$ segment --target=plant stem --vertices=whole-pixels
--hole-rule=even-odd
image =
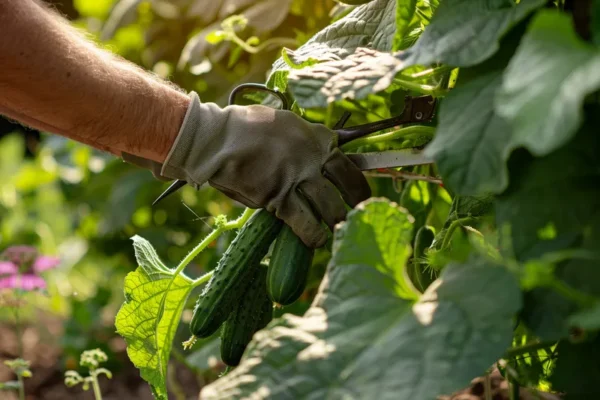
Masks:
[[[205,283],[209,281],[212,276],[214,272],[214,270],[212,271],[210,271],[193,281],[192,286],[191,284],[192,289]]]
[[[20,316],[20,307],[22,296],[22,292],[18,289],[16,299],[17,297],[16,305],[13,310],[15,321],[15,332],[17,337],[18,351],[18,357],[24,359],[24,347],[23,343],[22,332],[20,324],[21,323]],[[17,279],[21,280],[21,275],[18,275]]]
[[[92,385],[94,393],[95,399],[98,400],[102,400],[102,396],[98,381],[97,377],[96,375],[92,373]]]
[[[278,37],[269,39],[257,46],[253,46],[247,43],[236,35],[234,32],[231,32],[231,40],[238,45],[245,51],[252,54],[256,54],[264,50],[270,46],[276,45],[280,47],[297,47],[297,41],[292,38]]]
[[[356,139],[341,146],[342,151],[346,152],[352,150],[354,150],[360,147],[393,140],[401,138],[409,135],[416,134],[427,136],[433,136],[435,129],[434,127],[416,125],[399,129],[395,131],[381,134],[368,136]]]
[[[17,374],[17,376],[19,384],[19,400],[25,400],[24,381],[23,377],[19,374]]]
[[[467,217],[459,219],[452,222],[447,231],[443,239],[441,250],[446,250],[449,245],[453,235],[456,229],[461,226],[477,221],[478,218],[474,217]]]
[[[173,274],[176,276],[184,270],[191,261],[211,243],[215,240],[225,231],[241,227],[252,215],[256,211],[251,209],[246,208],[240,217],[233,221],[225,223],[225,224],[215,229],[200,242],[179,264]]]
[[[448,92],[437,85],[435,86],[425,84],[421,84],[402,79],[396,78],[392,81],[400,87],[426,95],[430,95],[434,97],[438,97],[443,96]]]
[[[485,400],[492,400],[492,391],[490,374],[486,373],[484,377],[484,396]]]
[[[439,67],[431,68],[409,75],[400,75],[402,81],[409,80],[414,80],[423,79],[442,74],[448,71],[451,71],[455,67],[445,66],[441,66]]]
[[[515,358],[521,355],[530,353],[539,350],[548,348],[552,346],[556,343],[551,341],[541,342],[535,341],[537,342],[533,342],[520,346],[514,347],[508,350],[503,358],[510,359]]]

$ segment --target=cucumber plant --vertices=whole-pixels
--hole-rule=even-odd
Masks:
[[[253,335],[237,368],[201,390],[203,400],[246,397],[295,398],[341,397],[428,400],[460,390],[474,378],[497,368],[508,379],[513,394],[523,385],[531,389],[566,393],[574,398],[598,399],[600,391],[591,383],[600,378],[598,361],[592,355],[599,351],[600,255],[597,244],[600,237],[600,189],[598,93],[600,86],[600,26],[596,13],[588,13],[585,4],[597,9],[596,2],[528,0],[374,0],[335,15],[335,21],[302,45],[274,62],[267,84],[293,98],[295,110],[311,121],[331,124],[345,111],[351,111],[355,124],[389,116],[405,95],[429,94],[441,99],[436,121],[427,125],[403,127],[344,147],[358,152],[387,149],[418,142],[434,162],[432,166],[368,172],[375,197],[353,209],[335,231],[325,275],[308,310],[300,315],[284,314]],[[144,256],[135,279],[166,293],[156,312],[156,326],[165,330],[180,321],[167,305],[183,304],[192,289],[205,284],[219,269],[195,280],[183,275],[183,267],[164,269],[155,257]],[[284,226],[276,240],[265,284],[271,299],[283,304],[299,296],[311,255],[295,244],[282,252],[287,232]],[[261,301],[239,301],[246,293],[247,286],[231,294],[212,288],[209,308],[218,314],[204,334],[212,332],[225,320],[226,344],[235,334],[234,326],[245,326],[242,343],[258,325],[228,323],[260,313]],[[145,379],[164,384],[163,363],[140,366]],[[128,335],[129,354],[147,353],[149,339]],[[227,227],[241,228],[242,220],[216,226],[211,242]],[[133,284],[125,287],[129,303],[138,301]],[[260,235],[261,259],[266,253],[266,238]],[[247,276],[238,265],[231,276]],[[240,350],[228,361],[235,365]],[[161,351],[162,362],[169,351]]]

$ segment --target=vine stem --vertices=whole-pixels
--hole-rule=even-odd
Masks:
[[[452,222],[448,229],[444,238],[442,244],[441,250],[446,250],[449,245],[455,230],[459,227],[477,221],[478,218],[474,217],[467,217],[459,219]]]
[[[415,134],[433,137],[435,131],[434,127],[415,125],[399,129],[395,131],[377,135],[359,138],[349,142],[341,146],[341,149],[345,152],[356,149],[362,146],[375,144],[377,143],[394,140]]]
[[[211,243],[219,237],[225,231],[238,228],[244,225],[244,224],[253,214],[256,210],[246,208],[242,214],[236,220],[228,222],[216,228],[208,235],[193,249],[188,254],[179,264],[174,272],[174,276],[180,274],[195,257],[201,252]],[[205,275],[198,279],[202,279]]]
[[[268,39],[259,45],[257,46],[253,46],[247,43],[236,35],[234,32],[231,32],[231,40],[238,45],[245,51],[251,54],[256,54],[264,50],[270,46],[276,45],[280,47],[293,47],[297,46],[297,40],[290,38],[280,37],[272,38]]]
[[[406,80],[397,78],[396,77],[393,81],[395,84],[403,88],[417,92],[426,95],[430,95],[434,97],[440,97],[445,95],[448,92],[439,86],[434,86],[425,84],[421,84]]]
[[[423,79],[442,74],[452,70],[455,67],[445,66],[431,68],[409,75],[405,75],[401,74],[400,76],[403,81],[409,80],[414,80]]]

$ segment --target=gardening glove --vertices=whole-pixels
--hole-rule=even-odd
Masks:
[[[198,189],[205,181],[231,198],[251,208],[265,208],[289,225],[308,247],[320,247],[327,241],[327,230],[320,224],[321,219],[332,229],[335,224],[345,218],[346,212],[344,201],[352,207],[370,196],[370,188],[361,171],[337,148],[337,135],[323,125],[310,123],[289,111],[277,110],[262,105],[218,107],[215,103],[201,103],[196,93],[192,92],[190,105],[179,133],[164,163],[161,173],[163,177],[184,180]]]

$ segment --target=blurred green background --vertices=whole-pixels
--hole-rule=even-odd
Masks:
[[[137,234],[149,239],[168,266],[173,266],[209,232],[213,217],[222,214],[235,218],[243,209],[210,187],[197,191],[188,187],[154,207],[149,206],[167,185],[154,179],[150,172],[126,164],[111,156],[60,137],[27,129],[0,117],[0,252],[9,246],[24,244],[37,247],[41,253],[61,257],[62,263],[58,268],[47,273],[48,292],[24,296],[28,304],[19,311],[27,328],[22,335],[34,335],[33,344],[25,349],[25,357],[32,359],[34,378],[27,383],[31,395],[37,396],[36,378],[44,374],[38,346],[49,346],[57,356],[45,362],[56,370],[50,375],[61,378],[65,367],[75,368],[82,350],[99,347],[109,353],[109,367],[117,374],[131,368],[125,355],[125,345],[115,332],[114,317],[123,300],[122,288],[125,275],[136,268],[130,237]],[[336,6],[333,0],[178,0],[171,1],[110,0],[47,1],[97,43],[187,90],[196,90],[204,101],[212,101],[224,105],[232,88],[243,82],[265,82],[271,63],[280,55],[281,45],[295,48],[330,22]],[[249,24],[237,34],[244,39],[257,35],[261,42],[275,37],[275,45],[257,54],[250,54],[231,42],[207,43],[206,35],[219,29],[222,21],[229,16],[242,14]],[[232,237],[224,234],[214,247],[202,253],[186,271],[194,277],[212,268]],[[4,305],[0,310],[0,327],[3,335],[14,331],[14,312]],[[4,359],[16,356],[14,343],[0,344],[0,357]],[[200,354],[195,367],[207,369],[205,355]],[[189,333],[182,325],[180,335],[183,341]],[[10,376],[8,371],[0,369],[0,380]],[[315,286],[322,271],[317,261]],[[298,313],[307,306],[306,302],[296,306]],[[195,300],[195,295],[190,298],[189,312]],[[321,263],[323,267],[328,256],[324,254]]]

